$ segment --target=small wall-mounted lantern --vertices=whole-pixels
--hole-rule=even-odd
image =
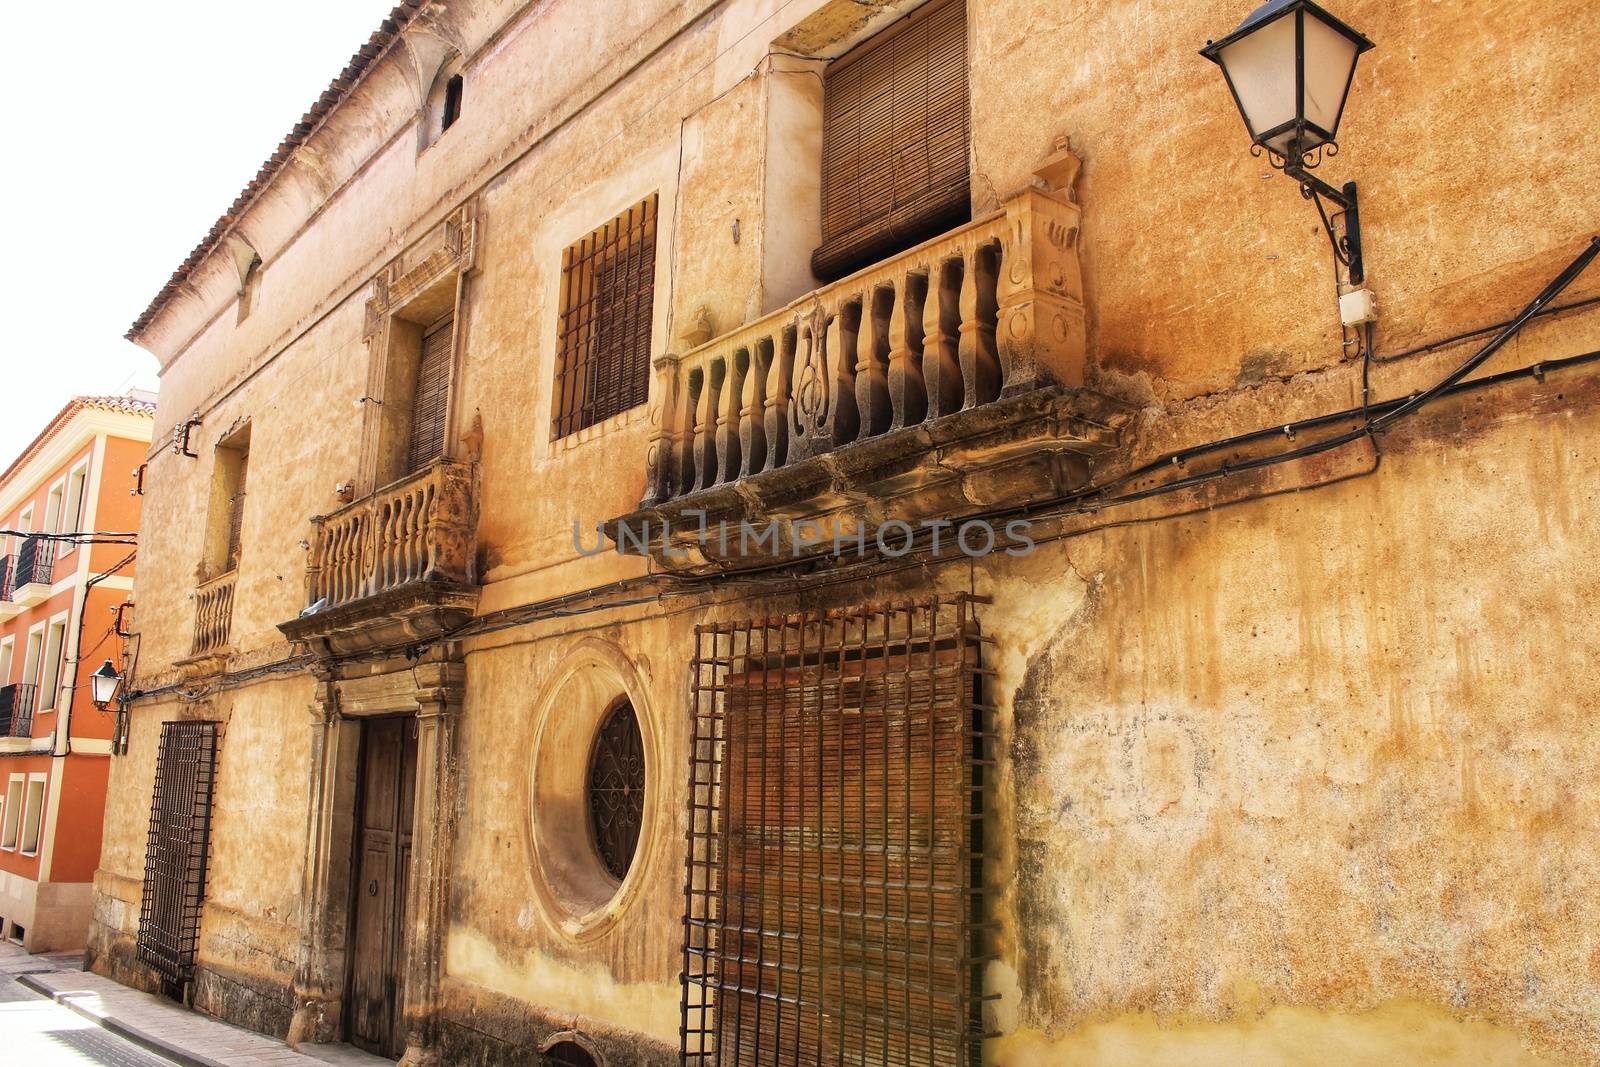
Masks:
[[[121,678],[110,659],[108,659],[90,676],[92,701],[97,708],[105,711],[115,697]]]
[[[1231,34],[1209,43],[1199,54],[1219,65],[1252,138],[1252,154],[1266,153],[1270,164],[1299,182],[1303,196],[1315,203],[1338,260],[1347,267],[1349,284],[1359,285],[1364,279],[1355,182],[1337,189],[1311,174],[1324,157],[1338,154],[1337,133],[1359,54],[1374,47],[1371,41],[1309,0],[1270,0],[1250,14]],[[1333,203],[1343,214],[1343,235],[1338,234],[1323,201]]]

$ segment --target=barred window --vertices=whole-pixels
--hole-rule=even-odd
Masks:
[[[564,253],[558,364],[557,368],[554,437],[563,437],[644,403],[648,395],[655,256],[657,197],[653,194],[568,248]]]

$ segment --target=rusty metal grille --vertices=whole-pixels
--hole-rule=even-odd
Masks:
[[[646,783],[645,778],[642,739],[635,712],[630,703],[623,701],[608,714],[597,734],[591,755],[587,780],[587,795],[590,831],[602,862],[612,877],[621,880],[626,874],[634,856],[642,823]]]
[[[978,1067],[983,1037],[981,971],[989,955],[989,927],[983,917],[983,840],[991,740],[980,695],[982,636],[973,610],[978,598],[954,597],[698,627],[694,662],[689,847],[686,867],[681,1062],[725,1067],[806,1063]]]
[[[138,956],[158,973],[167,992],[176,994],[192,973],[197,944],[200,910],[204,898],[216,753],[216,723],[209,721],[164,722],[157,757],[137,942]]]
[[[644,403],[648,395],[655,258],[657,197],[653,194],[570,247],[564,253],[554,436],[560,438]]]

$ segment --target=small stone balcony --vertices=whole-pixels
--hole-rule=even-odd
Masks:
[[[477,603],[477,588],[471,578],[471,477],[469,464],[440,458],[413,474],[380,489],[330,514],[313,518],[306,583],[307,609],[297,618],[278,627],[291,640],[319,644],[337,654],[396,647],[438,636],[470,617]]]
[[[633,551],[643,550],[668,569],[694,572],[760,562],[741,544],[737,558],[699,532],[707,525],[810,521],[835,530],[880,526],[886,521],[956,520],[989,507],[1043,501],[1083,486],[1095,457],[1113,449],[1127,410],[1082,388],[1085,347],[1084,303],[1076,246],[1081,211],[1063,188],[1050,192],[1048,177],[1075,174],[1077,161],[1063,152],[1052,170],[1041,169],[1041,185],[1010,198],[1001,209],[794,301],[788,306],[676,356],[657,357],[645,494],[637,510],[604,524],[609,537]],[[803,548],[779,538],[765,554],[787,556]]]
[[[231,570],[199,586],[195,594],[195,626],[190,657],[199,657],[225,649],[230,639],[234,594],[237,571]]]

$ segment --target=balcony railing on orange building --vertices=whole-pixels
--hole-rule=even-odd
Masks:
[[[9,558],[6,579],[3,590],[4,599],[8,602],[23,607],[32,607],[49,597],[54,578],[55,541],[33,535],[23,539],[15,555]]]
[[[37,685],[30,683],[12,683],[0,687],[0,737],[30,737],[37,698]]]

